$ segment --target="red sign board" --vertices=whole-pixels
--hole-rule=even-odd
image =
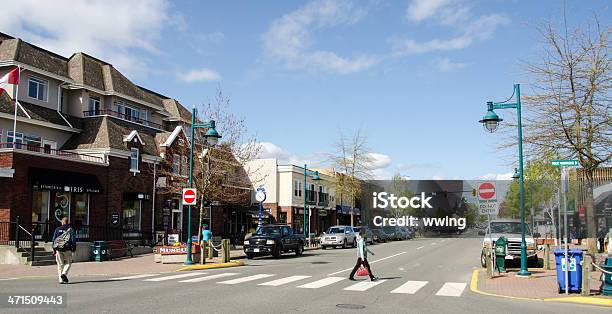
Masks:
[[[483,182],[485,183],[480,184],[478,188],[478,191],[480,199],[486,200],[495,198],[495,196],[496,192],[495,187],[492,183],[488,182]]]
[[[197,201],[196,194],[196,189],[192,188],[185,188],[184,190],[183,188],[182,201],[183,205],[196,205],[196,199]]]

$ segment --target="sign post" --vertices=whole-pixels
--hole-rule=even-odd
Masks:
[[[497,203],[496,188],[495,182],[483,182],[478,185],[478,204],[480,215],[487,214],[488,227],[489,241],[490,245],[489,252],[491,256],[491,265],[494,265],[495,259],[492,253],[493,246],[491,226],[491,214],[498,215],[499,208]],[[491,277],[494,273],[495,266],[491,266]]]
[[[564,265],[568,265],[568,232],[567,223],[568,225],[567,216],[567,192],[568,186],[567,182],[568,172],[568,167],[575,167],[579,166],[579,160],[551,160],[551,165],[553,166],[562,167],[561,178],[561,192],[563,193],[563,197],[564,225],[564,243],[565,241],[564,250]],[[564,270],[565,280],[565,295],[569,294],[569,285],[568,281],[569,273],[569,268],[565,266]]]

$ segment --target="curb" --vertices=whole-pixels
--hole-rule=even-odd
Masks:
[[[474,269],[472,275],[470,286],[470,290],[475,293],[489,296],[500,297],[509,299],[522,300],[540,301],[551,302],[561,302],[581,304],[595,305],[608,307],[612,307],[612,298],[608,298],[591,296],[577,296],[567,297],[545,298],[537,298],[519,297],[496,294],[482,291],[478,289],[479,269]]]
[[[233,267],[244,266],[245,264],[244,262],[240,261],[231,261],[227,263],[223,263],[209,264],[201,265],[197,264],[184,267],[177,270],[175,271],[189,271],[194,270],[211,269],[224,268]]]

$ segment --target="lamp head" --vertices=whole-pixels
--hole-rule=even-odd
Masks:
[[[314,171],[316,172],[312,175],[312,179],[313,181],[317,181],[321,180],[320,175],[319,177],[318,171]]]
[[[217,131],[215,128],[215,121],[213,120],[211,121],[210,122],[211,126],[206,132],[204,136],[207,143],[212,146],[216,145],[218,143],[218,139],[222,137],[221,136]]]
[[[517,167],[516,169],[515,167],[514,171],[514,175],[513,173],[512,179],[516,179],[514,180],[520,179],[520,174]]]
[[[479,122],[483,124],[483,126],[487,131],[491,133],[495,132],[498,127],[499,123],[499,122],[504,121],[494,112],[493,107],[493,103],[491,102],[487,102],[487,106],[488,108],[487,112],[483,118],[483,119],[479,120]]]

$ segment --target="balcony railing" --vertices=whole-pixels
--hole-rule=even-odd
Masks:
[[[165,130],[163,125],[147,120],[140,118],[134,117],[130,115],[126,115],[122,113],[116,111],[110,110],[91,110],[89,111],[84,111],[83,113],[84,117],[90,117],[101,116],[106,115],[118,118],[124,120],[140,124],[161,130]]]
[[[319,192],[318,195],[319,196],[318,201],[318,205],[321,206],[328,206],[329,204],[329,194],[324,192]]]
[[[315,205],[316,203],[316,192],[312,190],[306,190],[306,203],[310,205]]]
[[[80,161],[85,161],[97,163],[104,163],[104,159],[101,157],[60,150],[43,147],[36,145],[30,145],[19,143],[11,143],[4,142],[0,144],[0,150],[5,149],[10,149],[27,151],[45,155],[53,156],[75,160]]]

